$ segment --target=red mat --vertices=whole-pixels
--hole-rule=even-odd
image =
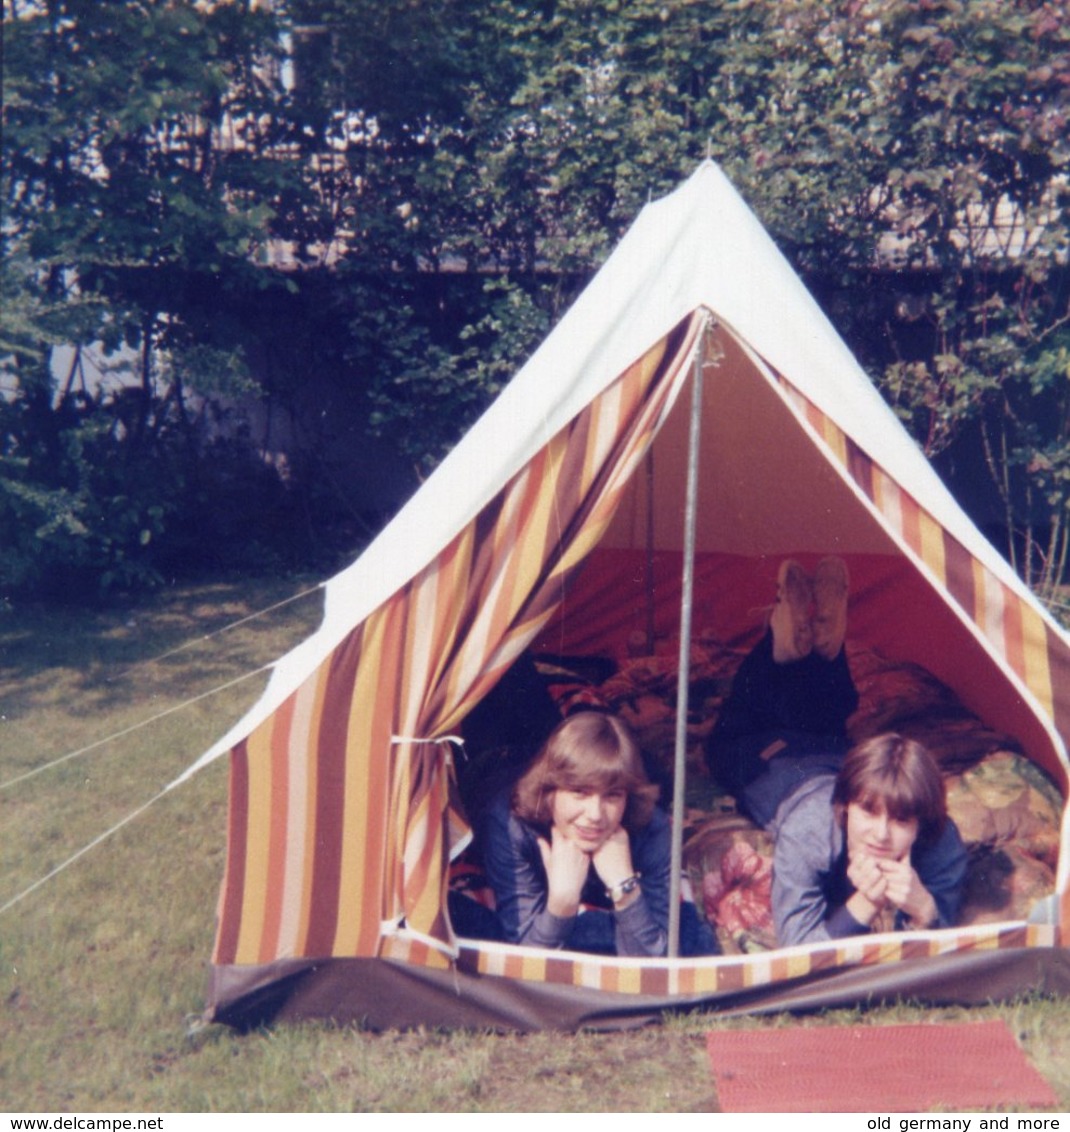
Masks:
[[[972,1111],[1000,1106],[1050,1108],[1059,1104],[1050,1086],[1025,1057],[1004,1022],[996,1021],[975,1023],[834,1027],[792,1027],[788,1029],[710,1032],[706,1042],[723,1112],[881,1112]]]

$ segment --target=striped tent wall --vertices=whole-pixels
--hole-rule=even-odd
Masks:
[[[259,965],[283,958],[373,956],[398,929],[429,964],[448,964],[454,948],[443,910],[447,855],[464,832],[451,812],[448,775],[444,773],[450,734],[551,618],[579,566],[604,533],[623,490],[683,386],[705,316],[697,311],[637,361],[542,448],[433,560],[347,635],[275,712],[231,751],[227,864],[220,899],[214,963]]]

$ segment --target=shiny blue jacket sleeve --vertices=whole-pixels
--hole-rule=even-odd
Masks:
[[[506,799],[500,799],[490,806],[479,831],[485,869],[495,896],[497,914],[508,942],[547,948],[566,948],[578,917],[561,918],[547,910],[547,881],[534,829],[511,812]],[[624,956],[661,956],[667,952],[668,901],[671,854],[668,819],[662,811],[656,811],[649,825],[632,837],[633,864],[641,876],[641,896],[624,910],[583,913],[612,917],[616,954]]]

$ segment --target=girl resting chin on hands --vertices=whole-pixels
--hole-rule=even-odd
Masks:
[[[629,956],[666,955],[671,852],[668,816],[656,806],[657,788],[648,781],[636,741],[624,723],[614,716],[588,710],[563,720],[512,789],[491,804],[479,833],[486,870],[495,895],[497,912],[507,942]],[[681,906],[681,954],[716,954],[715,936],[689,901]]]
[[[968,856],[954,823],[947,817],[945,785],[939,767],[921,745],[897,734],[882,734],[851,749],[837,775],[816,776],[782,802],[774,819],[773,912],[779,942],[783,945],[839,938],[869,931],[950,926],[956,922]]]

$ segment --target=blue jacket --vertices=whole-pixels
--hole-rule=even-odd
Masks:
[[[557,917],[546,909],[547,880],[537,842],[538,831],[512,813],[508,793],[501,794],[487,810],[480,831],[484,865],[496,899],[496,905],[506,941],[538,947],[614,953],[621,956],[665,956],[667,949],[668,905],[671,862],[670,824],[666,814],[656,808],[650,823],[630,836],[633,865],[641,877],[641,897],[617,912],[605,895],[605,886],[592,867],[580,902],[603,910],[584,911],[572,918]]]
[[[820,775],[805,783],[781,803],[770,829],[775,838],[772,893],[772,910],[778,941],[783,946],[835,939],[868,932],[869,928],[855,920],[844,906],[853,890],[846,878],[847,858],[844,830],[836,819],[832,803],[835,775]],[[940,837],[932,845],[915,845],[910,860],[924,886],[934,898],[938,912],[937,927],[949,927],[957,922],[968,855],[954,822],[948,819]],[[906,927],[905,918],[898,912],[895,927]]]

